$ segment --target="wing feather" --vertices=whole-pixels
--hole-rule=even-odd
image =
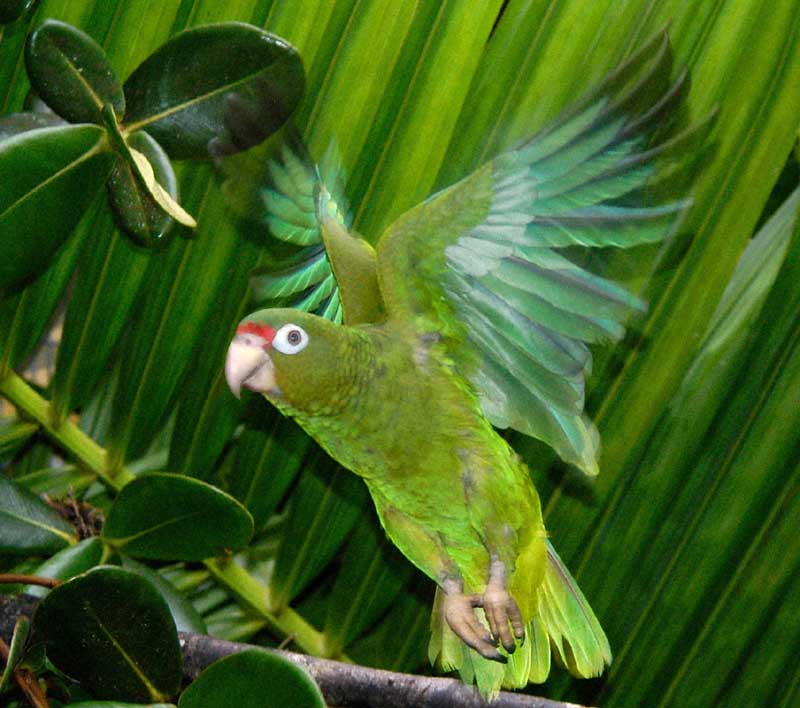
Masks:
[[[266,272],[255,275],[251,282],[256,298],[261,302],[274,303],[310,312],[341,323],[343,315],[338,284],[334,276],[332,264],[323,239],[322,221],[331,217],[344,227],[348,226],[347,206],[343,196],[341,168],[332,148],[318,167],[292,150],[289,143],[284,143],[277,158],[270,160],[267,165],[268,185],[261,190],[261,198],[267,213],[264,218],[271,234],[276,239],[298,249],[288,257],[279,260]],[[303,145],[296,141],[299,153]]]
[[[700,133],[693,128],[672,137],[664,137],[663,125],[675,111],[686,83],[685,73],[670,85],[671,56],[666,40],[653,40],[615,73],[594,94],[545,131],[491,161],[455,185],[401,216],[380,239],[378,250],[379,280],[390,319],[417,322],[417,328],[437,327],[449,356],[472,382],[488,418],[498,427],[510,427],[551,444],[562,458],[591,474],[597,473],[598,433],[583,411],[585,378],[592,368],[588,343],[621,339],[626,318],[646,309],[644,302],[616,284],[576,265],[558,250],[577,246],[626,248],[663,239],[675,229],[689,201],[657,202],[646,189],[672,168],[689,140]]]

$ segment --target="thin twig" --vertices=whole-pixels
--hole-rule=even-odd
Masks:
[[[45,695],[38,683],[36,676],[29,669],[20,667],[13,670],[14,678],[16,682],[28,700],[34,708],[50,708]],[[2,658],[4,664],[8,661],[10,654],[10,648],[1,635],[0,637],[0,658]]]
[[[34,673],[28,669],[21,668],[14,671],[15,679],[28,700],[34,708],[50,708],[48,701]]]
[[[24,574],[8,573],[0,573],[0,584],[18,584],[35,585],[53,589],[63,581],[56,579]]]

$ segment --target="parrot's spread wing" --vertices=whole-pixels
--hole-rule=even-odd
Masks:
[[[254,277],[252,283],[257,299],[317,314],[338,323],[342,322],[343,316],[340,293],[323,237],[324,223],[337,224],[347,229],[350,220],[342,187],[342,171],[334,148],[330,148],[318,167],[290,148],[288,141],[282,145],[279,158],[272,159],[267,164],[269,184],[260,191],[266,213],[265,220],[271,234],[275,239],[295,247],[290,255],[285,257],[267,272]]]
[[[650,136],[676,108],[684,78],[669,85],[669,48],[665,41],[650,43],[616,71],[582,106],[527,142],[488,163],[457,184],[437,194],[400,217],[381,238],[378,248],[379,278],[389,317],[412,322],[416,332],[438,331],[452,359],[471,380],[479,394],[484,412],[496,427],[510,427],[549,443],[561,457],[591,475],[597,473],[598,434],[584,411],[584,381],[592,363],[587,343],[621,338],[624,320],[631,312],[645,310],[645,304],[619,286],[572,263],[563,253],[564,247],[629,247],[662,239],[673,230],[687,202],[655,204],[644,197],[644,187],[654,179],[656,166],[693,131],[652,146]]]

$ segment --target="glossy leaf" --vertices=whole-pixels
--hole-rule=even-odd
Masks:
[[[14,175],[14,179],[0,181],[0,291],[16,284],[43,270],[76,225],[104,182],[111,166],[111,155],[102,148],[102,129],[91,126],[67,126],[38,130],[23,134],[0,143],[0,169],[3,174]]]
[[[54,510],[38,497],[6,477],[0,474],[0,552],[18,555],[43,555],[55,552],[77,541],[74,529]]]
[[[178,632],[192,632],[206,634],[208,629],[202,617],[187,598],[177,590],[173,584],[159,573],[149,567],[130,558],[124,556],[122,560],[123,567],[146,579],[156,588],[168,605]]]
[[[130,571],[115,567],[103,566],[92,570],[52,590],[37,608],[33,619],[36,634],[44,641],[49,660],[61,671],[77,681],[98,698],[139,701],[164,701],[179,691],[182,672],[182,659],[176,629],[165,601],[149,582]]]
[[[14,671],[18,663],[23,656],[26,644],[30,631],[30,621],[28,617],[24,616],[20,616],[16,620],[10,644],[8,647],[8,654],[5,658],[5,664],[0,679],[0,695],[5,692],[13,680]]]
[[[103,543],[97,537],[86,539],[55,554],[35,569],[32,574],[41,577],[62,580],[68,580],[75,576],[86,572],[101,563],[104,555]],[[49,590],[41,586],[31,585],[24,588],[27,594],[37,597],[44,597]]]
[[[121,117],[125,110],[125,97],[102,47],[86,33],[66,23],[49,18],[35,28],[28,38],[25,54],[26,67],[31,83],[41,99],[60,116],[72,123],[102,123],[102,109],[107,104],[111,104],[116,114]]]
[[[208,484],[182,476],[158,473],[144,476],[126,485],[117,497],[108,515],[101,538],[116,549],[134,557],[167,560],[198,561],[242,548],[249,540],[253,530],[252,517],[235,499]]]
[[[305,670],[278,655],[259,650],[253,649],[230,655],[217,661],[203,671],[182,694],[178,703],[179,708],[204,708],[229,704],[234,695],[237,708],[282,708],[289,706],[308,708],[325,708],[326,704],[317,685]]]
[[[35,0],[0,0],[0,24],[8,24],[18,19],[28,10]]]
[[[192,228],[196,228],[196,222],[171,196],[168,191],[163,188],[156,178],[155,172],[147,157],[137,150],[129,149],[131,154],[139,180],[155,203],[167,214],[182,225]]]
[[[164,238],[174,222],[152,196],[151,191],[143,183],[138,172],[134,170],[129,162],[121,156],[117,156],[108,182],[109,202],[114,210],[117,221],[121,228],[141,241],[144,245],[151,245]],[[128,147],[144,155],[153,172],[154,180],[171,195],[173,199],[177,199],[177,181],[169,159],[159,144],[144,131],[139,131],[129,137],[127,143]]]
[[[66,124],[62,119],[53,113],[31,112],[20,112],[5,115],[0,118],[0,141],[36,129],[53,127]]]
[[[194,157],[199,158],[240,150],[259,143],[284,123],[302,97],[304,85],[302,62],[294,49],[279,37],[242,23],[225,23],[188,30],[175,36],[142,63],[124,83],[129,109],[125,119],[129,130],[145,128],[174,158]]]

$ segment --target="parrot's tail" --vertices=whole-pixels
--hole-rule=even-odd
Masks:
[[[429,653],[432,664],[438,659],[443,670],[457,670],[466,684],[476,683],[483,696],[491,697],[502,688],[520,688],[530,683],[543,683],[549,675],[552,655],[576,677],[585,678],[599,676],[612,659],[610,645],[602,628],[581,591],[548,540],[547,543],[547,562],[543,580],[537,591],[538,614],[528,624],[525,641],[509,656],[500,646],[500,651],[509,658],[506,664],[487,659],[463,644],[442,619],[441,604],[441,591],[437,590],[431,624],[432,632]]]

